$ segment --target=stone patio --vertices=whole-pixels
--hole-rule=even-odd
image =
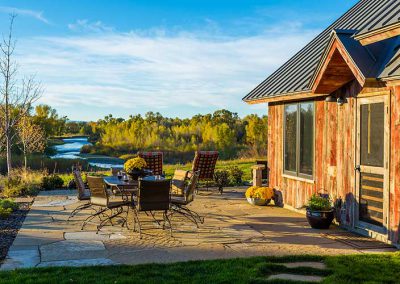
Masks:
[[[322,255],[363,253],[362,251],[323,236],[324,231],[311,229],[303,215],[285,209],[272,206],[262,207],[251,206],[244,198],[244,189],[236,188],[228,188],[222,196],[215,192],[201,192],[190,207],[205,217],[205,223],[198,228],[187,220],[178,216],[172,217],[173,237],[169,237],[169,232],[157,227],[143,212],[140,220],[150,221],[143,225],[144,234],[142,239],[134,232],[117,224],[113,226],[105,226],[98,235],[94,225],[88,225],[84,231],[80,231],[80,225],[89,212],[82,212],[70,221],[66,221],[71,211],[80,204],[76,197],[76,191],[52,191],[42,192],[36,197],[31,209],[10,249],[1,270],[28,267],[69,266],[123,264],[160,263],[195,260],[243,257],[265,255],[317,254]],[[341,230],[333,226],[329,231]]]

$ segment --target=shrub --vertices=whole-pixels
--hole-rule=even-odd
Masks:
[[[64,183],[63,179],[58,175],[54,174],[52,175],[51,175],[43,177],[42,182],[42,188],[45,190],[51,190],[53,189],[62,188],[64,184]]]
[[[146,162],[143,158],[139,157],[134,158],[130,159],[129,160],[125,162],[124,167],[125,171],[129,173],[130,172],[134,170],[141,170],[147,166]]]
[[[214,174],[214,180],[220,190],[224,187],[228,185],[229,181],[229,174],[227,170],[216,170]]]
[[[132,159],[138,157],[138,155],[136,154],[123,154],[125,155],[121,155],[119,158],[126,161],[130,159]]]
[[[20,169],[14,169],[10,174],[10,178],[2,177],[0,183],[3,187],[3,195],[7,197],[29,196],[34,195],[40,190],[41,180],[44,174],[44,172]]]
[[[332,209],[332,203],[329,197],[328,198],[315,194],[313,194],[310,198],[307,206],[308,208],[309,209],[313,211],[328,211]]]
[[[80,150],[80,153],[83,154],[87,154],[91,153],[92,147],[90,144],[86,144],[88,145],[83,145]]]
[[[233,184],[238,185],[242,184],[242,178],[244,173],[238,166],[234,165],[235,166],[229,166],[228,169],[230,175],[230,179]]]
[[[19,208],[19,206],[17,203],[10,199],[0,199],[0,218],[2,218],[3,219],[8,217],[11,213]]]

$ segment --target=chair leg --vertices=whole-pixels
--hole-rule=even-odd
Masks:
[[[69,217],[68,217],[67,221],[71,221],[69,220],[74,217],[78,212],[86,209],[91,207],[92,205],[89,203],[85,203],[87,204],[83,204],[77,207],[71,212]],[[96,210],[93,208],[91,208],[91,210]]]
[[[133,208],[134,216],[134,229],[136,232],[135,228],[136,230],[136,223],[138,224],[139,230],[139,238],[142,239],[141,226],[140,220],[138,214],[138,212],[136,208]]]
[[[86,225],[93,219],[98,216],[100,216],[100,214],[102,214],[108,209],[99,209],[99,211],[98,211],[94,214],[93,214],[85,219],[83,223],[82,222],[81,230],[83,230]]]
[[[163,214],[164,216],[164,218],[167,222],[169,226],[170,230],[170,234],[171,238],[173,236],[172,233],[172,226],[171,222],[167,213],[169,211],[165,210]]]

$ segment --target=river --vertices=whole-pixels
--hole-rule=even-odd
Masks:
[[[85,145],[91,145],[87,137],[75,137],[73,138],[66,138],[61,140],[65,143],[64,144],[52,146],[56,150],[56,154],[50,157],[56,159],[80,159],[87,160],[91,166],[94,166],[106,169],[110,169],[112,167],[121,167],[123,164],[123,160],[113,157],[101,155],[84,154],[80,154],[81,148]]]

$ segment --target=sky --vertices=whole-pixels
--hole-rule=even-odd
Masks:
[[[97,120],[109,114],[125,118],[132,114],[144,114],[150,110],[169,117],[190,117],[196,114],[205,114],[224,108],[244,116],[251,113],[267,114],[266,104],[249,106],[242,101],[243,97],[325,28],[357,2],[356,0],[192,0],[167,0],[149,1],[121,0],[115,1],[95,0],[0,0],[0,33],[7,34],[10,13],[17,14],[14,27],[14,36],[17,40],[15,58],[19,65],[19,77],[33,75],[43,86],[44,92],[38,103],[48,104],[57,109],[58,113],[72,120]]]

